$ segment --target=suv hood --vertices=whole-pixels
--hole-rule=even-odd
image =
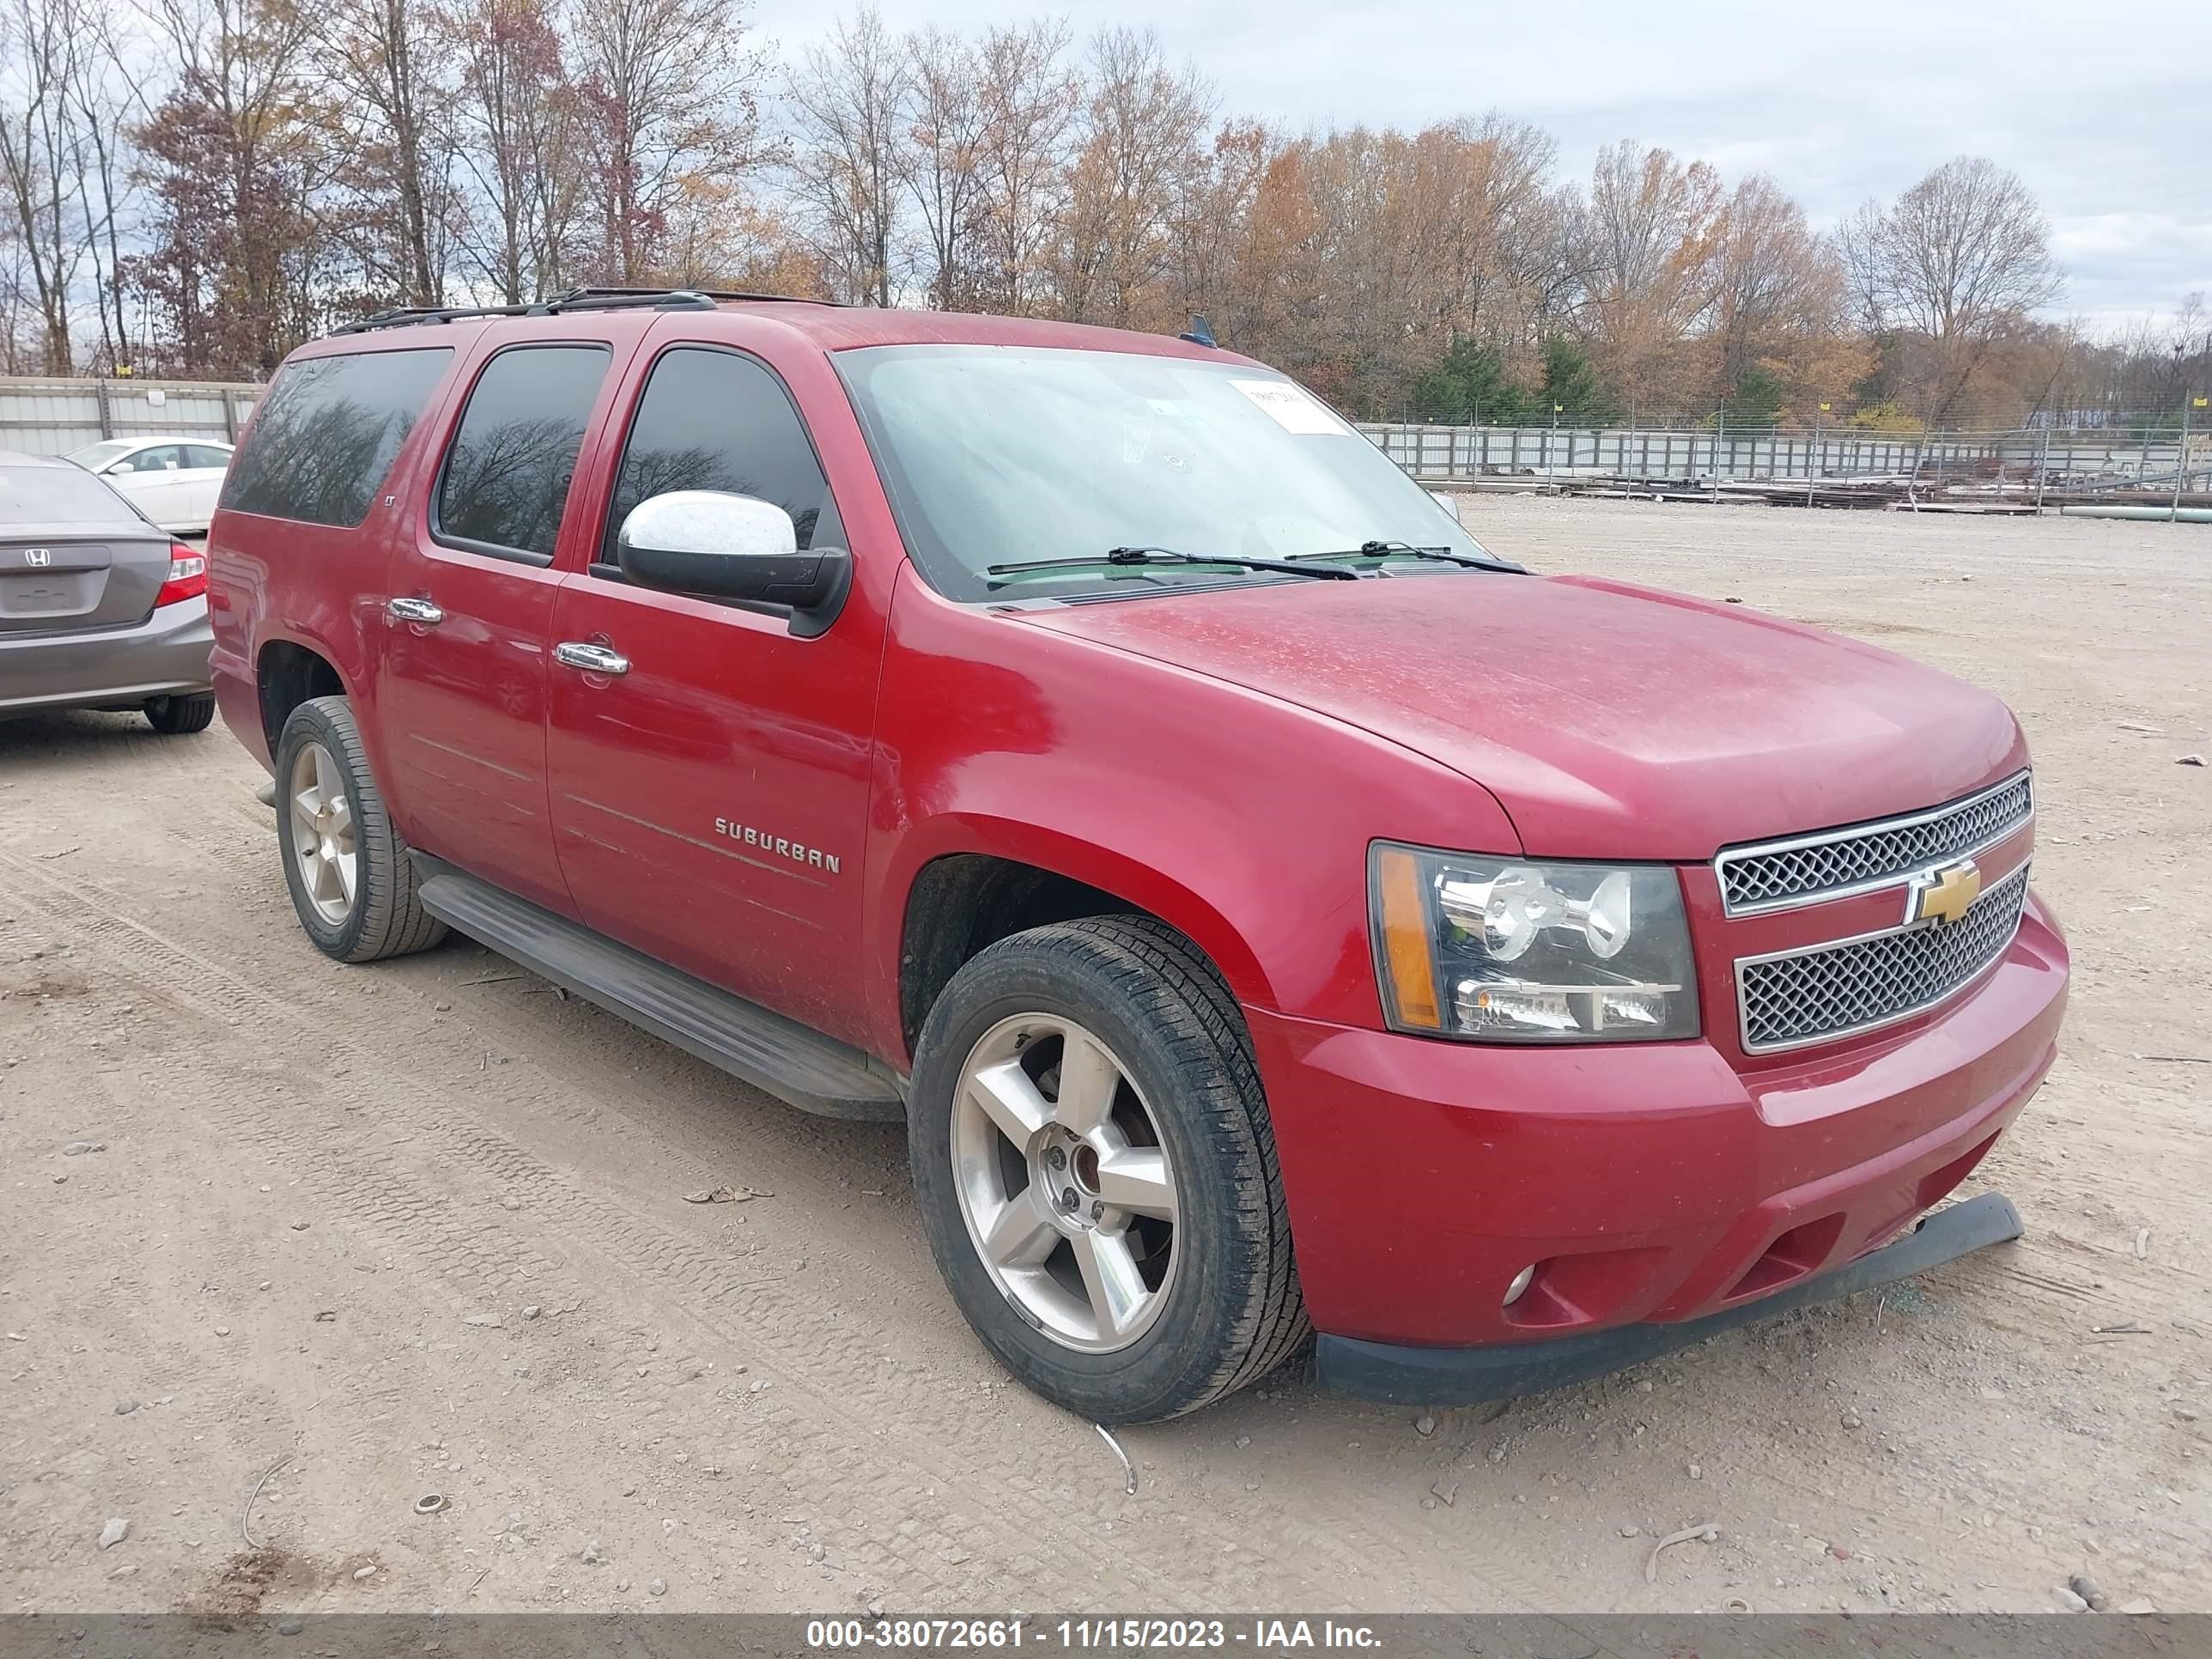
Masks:
[[[1453,574],[1334,583],[1288,582],[1186,595],[1058,605],[1016,613],[1025,623],[1103,644],[1302,706],[1394,741],[1484,785],[1504,806],[1530,855],[1700,862],[1724,846],[1927,808],[2007,775],[2026,763],[2025,745],[2010,711],[1990,694],[1882,649],[1749,610],[1589,578]]]

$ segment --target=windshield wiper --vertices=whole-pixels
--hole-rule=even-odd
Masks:
[[[987,568],[986,574],[994,577],[1036,572],[1116,567],[1159,565],[1216,566],[1283,573],[1304,577],[1352,580],[1359,580],[1357,572],[1334,566],[1293,563],[1286,560],[1230,556],[1200,556],[1159,547],[1121,546],[1109,549],[1103,557],[1055,559],[996,565]]]
[[[1463,567],[1525,574],[1525,567],[1499,559],[1462,555],[1443,546],[1419,546],[1395,540],[1369,540],[1358,548],[1286,556],[1292,559],[1314,560],[1369,556],[1405,556],[1451,563]]]

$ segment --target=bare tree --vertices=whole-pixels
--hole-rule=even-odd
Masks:
[[[1960,157],[1933,171],[1901,196],[1889,210],[1853,221],[1853,235],[1865,240],[1855,255],[1878,326],[1913,330],[1935,340],[1952,340],[1985,333],[2053,301],[2063,287],[2063,277],[2049,253],[2049,222],[2033,196],[2016,175],[1981,157]]]
[[[172,360],[190,372],[270,373],[291,346],[319,327],[319,304],[331,295],[333,258],[317,210],[335,162],[330,104],[307,68],[310,30],[300,10],[282,0],[152,0],[152,20],[179,74],[169,93],[134,134],[155,204],[150,246],[131,267],[138,287],[166,315]]]
[[[1489,354],[1492,370],[1534,373],[1546,338],[1563,324],[1585,270],[1565,229],[1574,216],[1547,181],[1553,144],[1540,131],[1494,116],[1437,124],[1414,133],[1356,128],[1289,145],[1263,181],[1252,240],[1255,258],[1274,268],[1262,286],[1285,320],[1241,345],[1279,356],[1348,407],[1405,413],[1413,385],[1450,352]]]
[[[576,244],[586,184],[579,94],[568,75],[562,40],[546,0],[460,0],[442,21],[459,58],[458,155],[470,198],[458,218],[457,252],[463,270],[472,281],[487,284],[507,303],[523,303],[564,289],[580,257]]]
[[[744,41],[743,0],[594,0],[575,9],[570,26],[574,65],[587,118],[578,128],[592,164],[591,203],[602,239],[592,276],[624,286],[648,282],[686,195],[738,176],[763,159],[757,93],[766,66]]]
[[[848,20],[838,21],[827,44],[809,48],[787,78],[786,96],[796,142],[791,189],[820,258],[842,297],[884,307],[893,302],[902,199],[901,148],[913,88],[908,62],[872,8],[862,7]]]
[[[35,0],[9,0],[0,17],[0,53],[4,53],[5,81],[0,83],[0,175],[13,216],[21,271],[38,314],[45,371],[54,375],[72,372],[71,310],[73,289],[86,255],[88,235],[79,189],[86,137],[72,94],[82,82],[85,46],[69,9]]]
[[[318,70],[337,94],[347,133],[347,179],[364,204],[358,240],[368,283],[409,305],[434,306],[443,304],[456,198],[453,90],[443,70],[450,46],[424,0],[325,0],[325,3],[303,9],[313,31]]]
[[[1054,271],[1062,313],[1073,319],[1125,326],[1174,320],[1156,285],[1170,264],[1174,212],[1205,167],[1205,137],[1216,97],[1212,87],[1192,72],[1170,69],[1154,32],[1109,27],[1093,36],[1089,59],[1089,88]]]
[[[1030,309],[1065,195],[1066,149],[1079,103],[1079,87],[1063,61],[1069,37],[1065,21],[1047,19],[989,28],[980,46],[981,166],[984,184],[979,236],[985,253],[982,294],[994,307],[1018,313]]]
[[[1844,332],[1844,274],[1832,245],[1812,231],[1802,207],[1766,175],[1755,174],[1740,182],[1724,204],[1712,268],[1716,295],[1712,328],[1717,389],[1725,395],[1741,385],[1747,374],[1761,364],[1787,368],[1791,380],[1840,375],[1849,371],[1826,361],[1824,346]]]
[[[662,270],[663,279],[678,287],[722,289],[809,297],[828,297],[830,284],[826,273],[805,242],[779,215],[754,202],[735,184],[712,189],[702,186],[673,222]]]
[[[920,212],[928,264],[925,280],[930,302],[941,311],[957,308],[975,287],[975,244],[981,232],[988,179],[985,169],[986,140],[993,115],[982,95],[983,70],[975,47],[963,37],[933,27],[908,37],[905,44],[910,105],[908,125],[897,153],[900,173]]]
[[[44,325],[36,308],[33,284],[27,278],[21,241],[9,222],[0,220],[0,371],[11,375],[40,373],[45,368]]]
[[[1930,419],[1940,422],[1956,404],[1996,345],[2022,332],[2033,312],[2054,301],[2063,290],[2063,276],[2050,254],[2048,222],[2036,199],[2016,175],[1981,157],[1960,157],[1932,171],[1885,210],[1869,204],[1846,222],[1838,236],[1854,297],[1869,329],[1889,338],[1893,376],[1911,382]]]
[[[1624,143],[1601,149],[1592,177],[1588,222],[1595,264],[1588,295],[1589,333],[1600,367],[1632,400],[1650,401],[1685,380],[1679,345],[1705,317],[1715,299],[1714,258],[1722,226],[1722,189],[1717,173],[1705,162],[1680,162],[1668,151]]]
[[[78,150],[76,191],[84,217],[88,260],[100,341],[95,362],[103,373],[129,362],[131,333],[125,305],[125,219],[133,208],[137,185],[128,133],[131,124],[149,112],[136,76],[126,62],[126,36],[107,0],[52,0],[56,6],[70,15],[82,46],[66,93],[84,140]]]
[[[1253,255],[1264,182],[1281,145],[1277,137],[1261,123],[1246,121],[1226,124],[1215,134],[1197,169],[1185,175],[1169,227],[1173,243],[1170,267],[1176,318],[1211,312],[1210,323],[1218,329],[1224,325],[1224,301],[1243,312],[1249,306],[1241,273]]]
[[[1544,278],[1555,243],[1549,177],[1557,153],[1552,137],[1529,124],[1508,119],[1493,112],[1478,122],[1462,120],[1441,130],[1445,154],[1444,185],[1449,204],[1439,249],[1449,276],[1440,297],[1439,319],[1448,326],[1502,346],[1534,347],[1546,330],[1531,325],[1549,288]]]

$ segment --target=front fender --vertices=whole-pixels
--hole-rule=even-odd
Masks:
[[[982,854],[1032,866],[1101,889],[1170,923],[1197,944],[1218,966],[1240,1001],[1273,1007],[1278,995],[1266,968],[1237,928],[1206,896],[1128,851],[1058,826],[971,807],[936,816],[899,839],[882,874],[879,901],[901,936],[913,884],[925,867],[939,858],[964,854]],[[903,938],[893,938],[890,963],[894,990]],[[1258,874],[1243,871],[1226,884],[1234,887]]]
[[[1241,1003],[1279,1012],[1377,1028],[1382,1019],[1370,952],[1365,883],[1368,844],[1378,836],[1504,854],[1522,850],[1505,812],[1482,787],[1385,738],[1298,706],[1115,647],[1028,625],[1020,614],[954,605],[926,589],[908,568],[897,596],[884,674],[868,842],[865,936],[868,999],[879,1054],[904,1054],[897,990],[907,899],[917,873],[932,860],[955,853],[984,854],[1036,866],[1103,890],[1183,931],[1215,962]],[[1126,603],[1205,604],[1200,594]]]

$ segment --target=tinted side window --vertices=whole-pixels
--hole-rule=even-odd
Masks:
[[[517,552],[551,559],[571,478],[590,412],[611,360],[611,350],[597,344],[514,347],[491,358],[471,392],[446,462],[433,522],[439,538],[501,552]]]
[[[631,509],[650,496],[674,490],[701,489],[750,495],[782,506],[795,520],[799,547],[842,545],[843,536],[822,469],[790,397],[774,374],[754,359],[709,348],[678,348],[661,356],[652,372],[633,420],[604,535],[600,559],[614,563],[620,526]]]
[[[130,459],[134,471],[139,473],[177,470],[183,465],[181,447],[174,445],[166,445],[143,450]]]
[[[451,361],[450,347],[322,356],[295,362],[280,372],[226,478],[220,505],[227,509],[330,526],[356,526],[365,516],[409,433]]]
[[[221,450],[204,446],[185,446],[184,449],[185,467],[195,469],[212,469],[226,467],[229,463],[231,456]]]

